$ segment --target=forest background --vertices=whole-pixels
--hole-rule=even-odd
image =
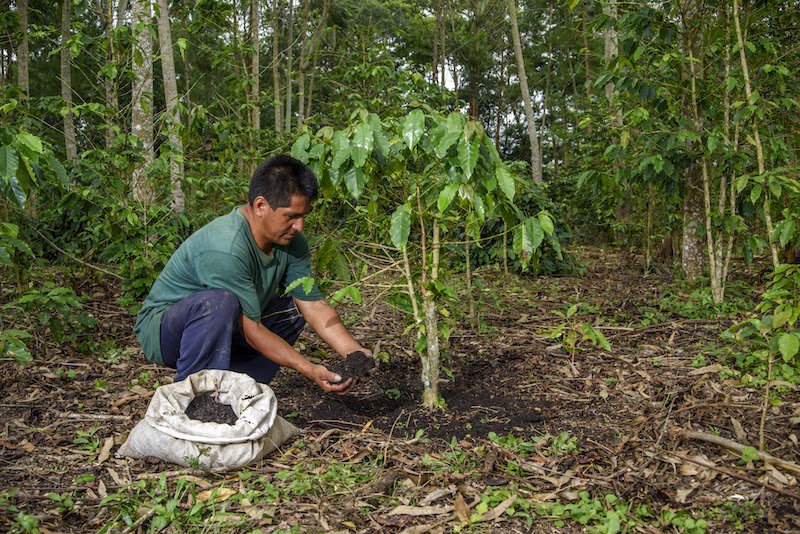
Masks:
[[[773,383],[800,384],[800,269],[796,264],[800,242],[799,121],[800,13],[794,1],[756,1],[437,0],[428,2],[323,0],[64,1],[5,0],[0,18],[0,270],[3,274],[0,353],[25,366],[50,343],[70,343],[86,354],[101,349],[92,334],[97,322],[84,312],[74,282],[91,275],[118,285],[120,303],[133,313],[173,251],[189,233],[244,200],[246,184],[256,165],[273,153],[289,153],[310,164],[319,176],[322,195],[309,222],[316,272],[333,299],[360,302],[365,282],[396,272],[382,297],[404,313],[423,361],[424,406],[442,404],[437,387],[440,353],[461,316],[475,317],[473,272],[486,268],[522,276],[580,272],[586,267],[575,244],[600,241],[629,252],[644,276],[666,268],[677,275],[709,311],[723,312],[733,306],[728,287],[737,261],[760,267],[761,302],[725,335],[747,347],[732,364],[768,397]],[[577,340],[607,346],[603,333],[586,324],[575,328]],[[38,328],[50,331],[46,344],[34,333]]]

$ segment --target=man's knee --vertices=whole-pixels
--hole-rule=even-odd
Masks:
[[[221,289],[213,289],[201,292],[202,298],[201,304],[204,316],[214,315],[234,319],[241,315],[241,308],[237,296],[229,290]]]

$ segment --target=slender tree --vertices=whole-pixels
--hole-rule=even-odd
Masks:
[[[60,54],[61,94],[65,109],[63,113],[63,121],[66,155],[67,160],[73,160],[77,158],[77,148],[76,135],[72,111],[72,103],[71,61],[69,41],[71,32],[71,17],[72,7],[71,0],[62,0],[61,11],[61,47]]]
[[[18,85],[26,97],[29,93],[29,49],[28,26],[28,0],[18,0],[17,4],[19,13],[20,40],[17,51]]]
[[[685,186],[683,210],[683,230],[681,250],[681,267],[687,280],[694,281],[702,275],[705,263],[704,248],[704,237],[701,231],[701,223],[704,217],[704,203],[702,162],[700,158],[691,162],[685,173]],[[694,71],[694,81],[702,78],[704,52],[701,27],[702,19],[702,0],[682,0],[681,8],[683,48],[684,54],[689,60],[685,75],[687,79],[692,79]],[[686,117],[694,122],[692,109],[691,94],[685,100]],[[693,154],[696,150],[695,143],[687,139],[686,144],[687,154]],[[702,130],[702,125],[697,125],[698,129]]]
[[[131,7],[133,43],[132,54],[132,62],[133,78],[131,102],[132,113],[131,124],[131,133],[141,144],[143,158],[135,164],[131,179],[131,189],[135,200],[145,203],[152,200],[152,193],[147,183],[146,176],[147,168],[153,160],[153,109],[152,105],[153,87],[153,75],[152,38],[150,32],[152,13],[152,8],[150,0],[131,0]]]
[[[279,37],[280,35],[280,15],[282,11],[282,0],[273,0],[273,15],[272,58],[273,82],[273,97],[274,115],[275,131],[278,132],[282,131],[283,121],[283,110],[281,92],[280,63]]]
[[[744,82],[746,95],[748,103],[754,103],[753,94],[749,72],[744,40],[739,16],[739,5],[738,0],[733,0],[733,15],[740,60]],[[768,187],[763,187],[763,203],[764,219],[767,232],[767,240],[769,244],[773,266],[777,268],[780,263],[776,244],[772,241],[773,227]],[[752,121],[753,141],[756,151],[758,170],[759,176],[762,181],[765,171],[765,159],[763,147],[761,142],[757,115],[754,114]]]
[[[260,68],[259,59],[260,41],[259,37],[260,19],[260,0],[250,0],[249,21],[249,28],[248,43],[251,48],[250,69],[250,84],[251,126],[254,131],[260,128]]]
[[[532,177],[534,182],[541,183],[543,179],[542,174],[542,162],[538,136],[536,128],[531,99],[528,85],[517,20],[517,15],[516,0],[507,0],[507,8],[511,23],[511,29],[521,93],[524,104],[529,134],[531,155]]]
[[[316,57],[316,50],[326,23],[329,0],[323,0],[322,10],[319,21],[315,26],[311,39],[307,39],[306,21],[304,22],[299,62],[298,95],[298,130],[302,128],[305,117],[305,102],[308,90],[309,102],[310,104],[310,84],[307,90],[306,84],[306,80],[312,59]],[[303,19],[308,20],[307,12]]]
[[[182,185],[184,168],[183,163],[183,143],[180,133],[181,123],[173,49],[169,17],[168,0],[158,0],[158,15],[157,22],[166,110],[166,116],[169,147],[170,171],[170,179],[173,210],[177,213],[185,212],[185,203]]]
[[[290,131],[292,122],[293,79],[293,43],[294,39],[293,26],[294,0],[288,0],[288,17],[287,21],[288,33],[288,38],[286,48],[287,53],[285,73],[286,83],[285,106],[284,127],[285,131]]]

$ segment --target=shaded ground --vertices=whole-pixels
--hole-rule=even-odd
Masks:
[[[762,410],[761,390],[746,388],[720,374],[725,355],[719,335],[734,319],[692,318],[691,308],[682,308],[682,316],[660,308],[668,289],[682,303],[686,297],[667,276],[643,276],[634,263],[594,249],[583,253],[590,265],[585,276],[526,278],[501,282],[496,273],[482,273],[487,281],[497,280],[497,291],[476,292],[478,318],[461,318],[450,339],[440,391],[448,409],[432,413],[420,410],[419,364],[400,313],[379,302],[343,313],[356,336],[392,356],[345,396],[325,395],[298,374],[282,370],[272,387],[280,400],[280,412],[307,432],[292,446],[243,472],[209,473],[116,458],[112,455],[144,413],[155,385],[171,381],[171,372],[143,364],[130,331],[132,319],[112,304],[114,297],[102,292],[87,306],[102,324],[102,334],[123,349],[90,356],[52,350],[24,367],[7,360],[0,361],[0,422],[0,529],[18,528],[28,513],[41,529],[95,531],[115,520],[119,531],[125,519],[145,528],[175,522],[173,529],[285,529],[297,524],[310,530],[401,530],[415,525],[450,530],[472,514],[475,530],[528,531],[577,530],[583,523],[613,531],[617,503],[603,499],[610,493],[626,504],[621,528],[649,531],[691,528],[684,518],[705,519],[711,531],[800,530],[800,494],[792,470],[770,468],[757,460],[746,463],[713,444],[685,438],[685,431],[701,431],[750,445],[758,444]],[[800,398],[796,388],[768,409],[763,425],[767,451],[786,460],[800,462],[797,444]],[[609,339],[611,352],[584,342],[573,355],[547,334],[567,321],[556,314],[573,304],[580,305],[569,324],[590,323]],[[313,335],[303,334],[302,350],[322,362],[332,364]],[[225,491],[217,504],[207,490]],[[759,278],[739,268],[739,278]]]

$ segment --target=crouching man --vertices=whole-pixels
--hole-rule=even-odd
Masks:
[[[302,232],[305,218],[318,194],[317,180],[313,172],[301,162],[288,156],[274,156],[260,165],[251,178],[247,203],[214,220],[190,236],[173,255],[155,282],[138,315],[134,330],[148,361],[177,369],[176,382],[202,369],[223,369],[245,373],[262,383],[270,383],[281,365],[297,370],[327,392],[345,392],[352,384],[352,379],[339,383],[342,378],[321,365],[311,363],[292,347],[306,323],[342,357],[357,350],[372,354],[357,342],[344,326],[338,314],[322,297],[316,284],[308,294],[299,286],[286,296],[278,293],[294,281],[311,275],[309,245]]]

